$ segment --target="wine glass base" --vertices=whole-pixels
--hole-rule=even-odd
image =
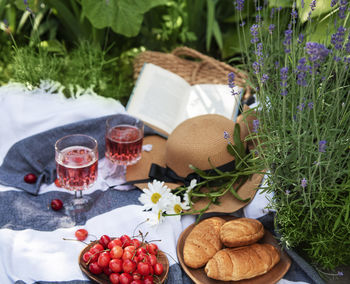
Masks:
[[[92,205],[92,198],[91,198],[87,196],[76,197],[69,201],[68,201],[65,207],[66,214],[70,217],[72,218],[76,225],[85,224],[86,220],[87,220],[86,216],[86,212],[88,212]]]

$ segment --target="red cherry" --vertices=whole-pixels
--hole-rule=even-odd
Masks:
[[[127,235],[123,235],[120,237],[121,243],[122,241],[122,246],[123,248],[127,246],[132,245],[131,238]]]
[[[108,276],[114,272],[108,267],[110,266],[108,266],[104,268],[103,269],[104,274],[106,274]]]
[[[109,263],[109,267],[113,272],[118,273],[122,271],[123,269],[122,264],[123,266],[123,261],[120,259],[112,259]]]
[[[127,273],[123,272],[125,273],[120,274],[119,280],[121,284],[130,284],[133,280],[133,279],[131,275],[132,274]]]
[[[139,279],[135,280],[135,279],[129,284],[142,284],[145,283],[141,280]]]
[[[121,247],[122,247],[122,243],[119,238],[117,238],[109,242],[108,247],[110,249],[111,249],[115,246],[117,245]]]
[[[107,248],[109,243],[111,240],[109,236],[107,235],[102,235],[99,240],[99,243],[105,248]]]
[[[112,273],[109,275],[109,279],[112,284],[119,284],[120,282],[120,275],[117,273]]]
[[[154,265],[157,263],[157,257],[155,255],[149,254],[151,255],[147,255],[147,262],[153,266]]]
[[[99,256],[97,261],[98,265],[102,268],[108,267],[109,265],[110,259],[111,261],[110,253],[108,252],[102,252]]]
[[[92,258],[92,253],[88,251],[83,254],[83,259],[85,263],[89,262]]]
[[[98,264],[97,262],[93,262],[89,264],[89,271],[94,274],[98,274],[102,273],[103,270],[102,269]]]
[[[137,270],[141,275],[145,276],[150,274],[149,264],[143,262],[139,262],[137,265]]]
[[[84,241],[87,237],[88,235],[88,231],[84,229],[78,229],[75,233],[76,238],[80,241]]]
[[[157,263],[153,266],[154,270],[154,274],[159,276],[160,275],[163,273],[164,269],[162,264],[161,263]]]
[[[35,175],[36,174],[30,173],[24,176],[24,180],[26,183],[33,184],[37,181],[37,176]]]
[[[157,255],[158,250],[158,246],[156,244],[152,243],[146,245],[146,250],[147,248],[148,253],[155,255]]]
[[[124,260],[122,265],[123,269],[123,271],[127,273],[131,273],[135,271],[136,269],[136,262],[130,259],[125,259],[127,260]]]
[[[63,202],[59,199],[53,199],[51,202],[51,208],[56,211],[60,210],[63,206]]]

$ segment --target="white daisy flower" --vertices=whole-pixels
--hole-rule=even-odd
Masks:
[[[189,194],[197,184],[197,180],[196,179],[192,179],[189,186],[184,195],[184,202],[185,206],[189,207],[191,202],[190,201]],[[189,209],[188,207],[187,209]]]
[[[163,210],[157,206],[154,206],[151,211],[147,212],[149,213],[148,222],[153,226],[159,225],[161,223],[165,220],[165,216],[163,216]]]
[[[167,208],[166,212],[169,214],[179,214],[184,210],[186,210],[190,208],[185,202],[181,202],[181,200],[180,196],[172,195],[171,202],[170,204]]]
[[[148,183],[148,188],[143,189],[143,193],[140,195],[139,200],[142,203],[145,210],[153,209],[153,208],[157,207],[162,210],[166,210],[164,209],[169,205],[171,192],[169,188],[162,182],[155,180],[154,179],[153,183]]]

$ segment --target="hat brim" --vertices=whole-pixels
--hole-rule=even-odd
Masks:
[[[138,180],[147,178],[152,162],[164,167],[166,166],[165,157],[166,139],[155,135],[152,136],[148,136],[144,138],[143,144],[151,144],[153,149],[149,152],[143,151],[141,160],[136,164],[128,167],[126,173],[126,180],[129,181]],[[219,198],[219,204],[211,204],[206,213],[232,213],[237,211],[247,205],[250,202],[242,202],[237,199],[229,192]],[[253,174],[239,189],[237,193],[243,200],[248,198],[253,199],[262,180],[263,176],[262,174]],[[207,198],[202,198],[195,202],[192,209],[194,211],[200,210],[206,207],[209,201]],[[140,189],[148,188],[148,183],[135,183],[135,186]],[[181,184],[169,183],[165,183],[170,189],[174,189]]]

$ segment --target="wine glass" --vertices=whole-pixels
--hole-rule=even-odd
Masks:
[[[106,120],[106,141],[105,156],[113,165],[111,171],[113,172],[111,176],[118,179],[124,179],[125,177],[127,166],[137,163],[141,158],[142,146],[144,134],[144,125],[142,121],[129,115],[123,114],[117,114]]]
[[[97,142],[94,138],[87,135],[79,134],[74,134],[72,135],[68,135],[61,138],[55,143],[55,156],[58,181],[63,188],[74,192],[74,198],[66,207],[68,214],[72,216],[89,208],[91,202],[89,197],[83,195],[83,191],[93,185],[97,179],[98,173],[98,146]]]

